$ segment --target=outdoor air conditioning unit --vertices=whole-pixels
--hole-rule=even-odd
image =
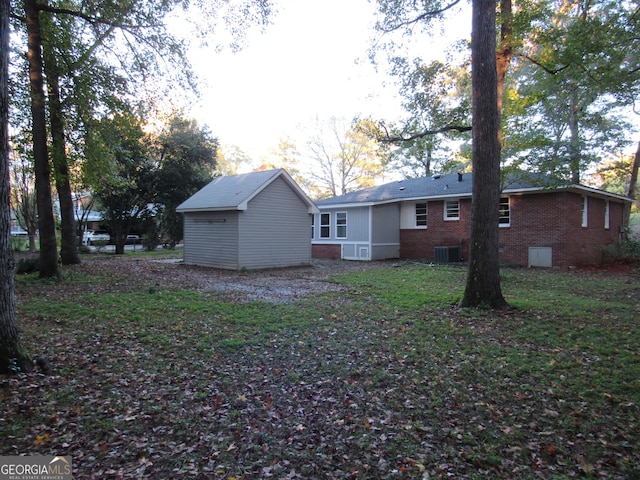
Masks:
[[[461,262],[461,254],[459,246],[437,246],[439,247],[434,247],[435,259],[436,262],[440,263]]]

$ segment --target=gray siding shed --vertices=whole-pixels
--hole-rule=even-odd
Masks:
[[[250,269],[307,265],[311,263],[311,242],[309,232],[311,215],[317,212],[315,205],[283,169],[279,169],[217,178],[179,206],[176,211],[184,214],[184,264],[230,269]]]

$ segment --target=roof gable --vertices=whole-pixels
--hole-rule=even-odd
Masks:
[[[211,211],[238,210],[246,210],[251,199],[252,199],[271,184],[276,178],[282,178],[309,208],[310,214],[317,210],[314,204],[284,169],[276,169],[243,174],[217,177],[176,208],[176,212]]]

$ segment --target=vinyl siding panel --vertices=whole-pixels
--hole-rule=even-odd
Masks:
[[[307,265],[311,263],[310,218],[309,207],[289,186],[283,179],[278,178],[251,200],[246,211],[240,213],[239,234],[239,268],[265,268],[302,265]]]
[[[390,258],[398,258],[400,253],[400,206],[397,204],[388,204],[373,207],[372,212],[372,231],[371,260],[378,260]]]
[[[233,269],[238,269],[238,245],[237,241],[238,231],[238,211],[227,211],[225,212],[195,212],[185,213],[184,222],[184,263],[190,265],[197,265],[220,268]]]
[[[315,223],[314,240],[327,241],[333,241],[365,242],[369,242],[369,207],[351,207],[349,208],[323,209],[321,213],[330,213],[331,219],[330,238],[320,238],[320,214],[315,215]],[[339,212],[347,212],[347,238],[336,238],[336,214]]]
[[[372,226],[372,239],[373,243],[394,243],[399,244],[400,209],[398,204],[390,204],[373,207]]]

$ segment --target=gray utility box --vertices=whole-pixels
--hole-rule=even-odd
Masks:
[[[440,246],[438,247],[434,247],[435,259],[436,262],[440,263],[461,262],[461,250],[459,246]]]

